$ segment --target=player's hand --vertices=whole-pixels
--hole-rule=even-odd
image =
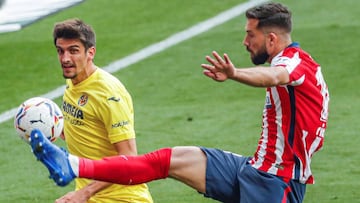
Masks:
[[[86,203],[89,199],[88,195],[83,192],[81,191],[83,190],[79,190],[77,191],[72,191],[63,196],[55,201],[55,203]]]
[[[203,73],[207,76],[211,78],[216,81],[221,82],[233,77],[235,73],[235,68],[227,54],[223,54],[224,59],[215,51],[213,51],[212,54],[213,55],[215,59],[211,58],[210,56],[206,56],[206,60],[211,64],[201,64],[201,66],[205,69]]]

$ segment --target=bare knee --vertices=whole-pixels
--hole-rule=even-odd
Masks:
[[[169,176],[186,184],[200,192],[203,193],[205,192],[205,184],[206,166],[206,162],[207,158],[203,151],[199,147],[189,146],[179,147],[174,147],[172,150],[171,160],[170,163]]]

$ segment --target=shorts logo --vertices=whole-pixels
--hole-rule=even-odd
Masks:
[[[79,98],[78,103],[79,106],[83,106],[86,105],[86,104],[88,100],[88,96],[84,94],[85,95],[83,95]]]

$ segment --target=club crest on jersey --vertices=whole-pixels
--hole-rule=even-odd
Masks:
[[[83,106],[86,105],[86,104],[88,100],[88,96],[84,94],[85,95],[83,95],[79,98],[78,103],[79,106]]]

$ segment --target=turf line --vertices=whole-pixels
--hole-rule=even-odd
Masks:
[[[175,34],[162,41],[156,43],[144,48],[139,51],[111,63],[103,68],[104,69],[111,73],[118,71],[129,66],[147,58],[166,49],[191,38],[205,32],[234,18],[244,13],[247,9],[265,2],[269,0],[249,0],[248,2],[242,3],[211,18],[210,18],[191,27]],[[45,94],[38,96],[48,98],[53,100],[61,96],[65,89],[65,85],[63,85]],[[13,118],[16,113],[17,107],[15,107],[0,114],[0,124],[8,120]]]

